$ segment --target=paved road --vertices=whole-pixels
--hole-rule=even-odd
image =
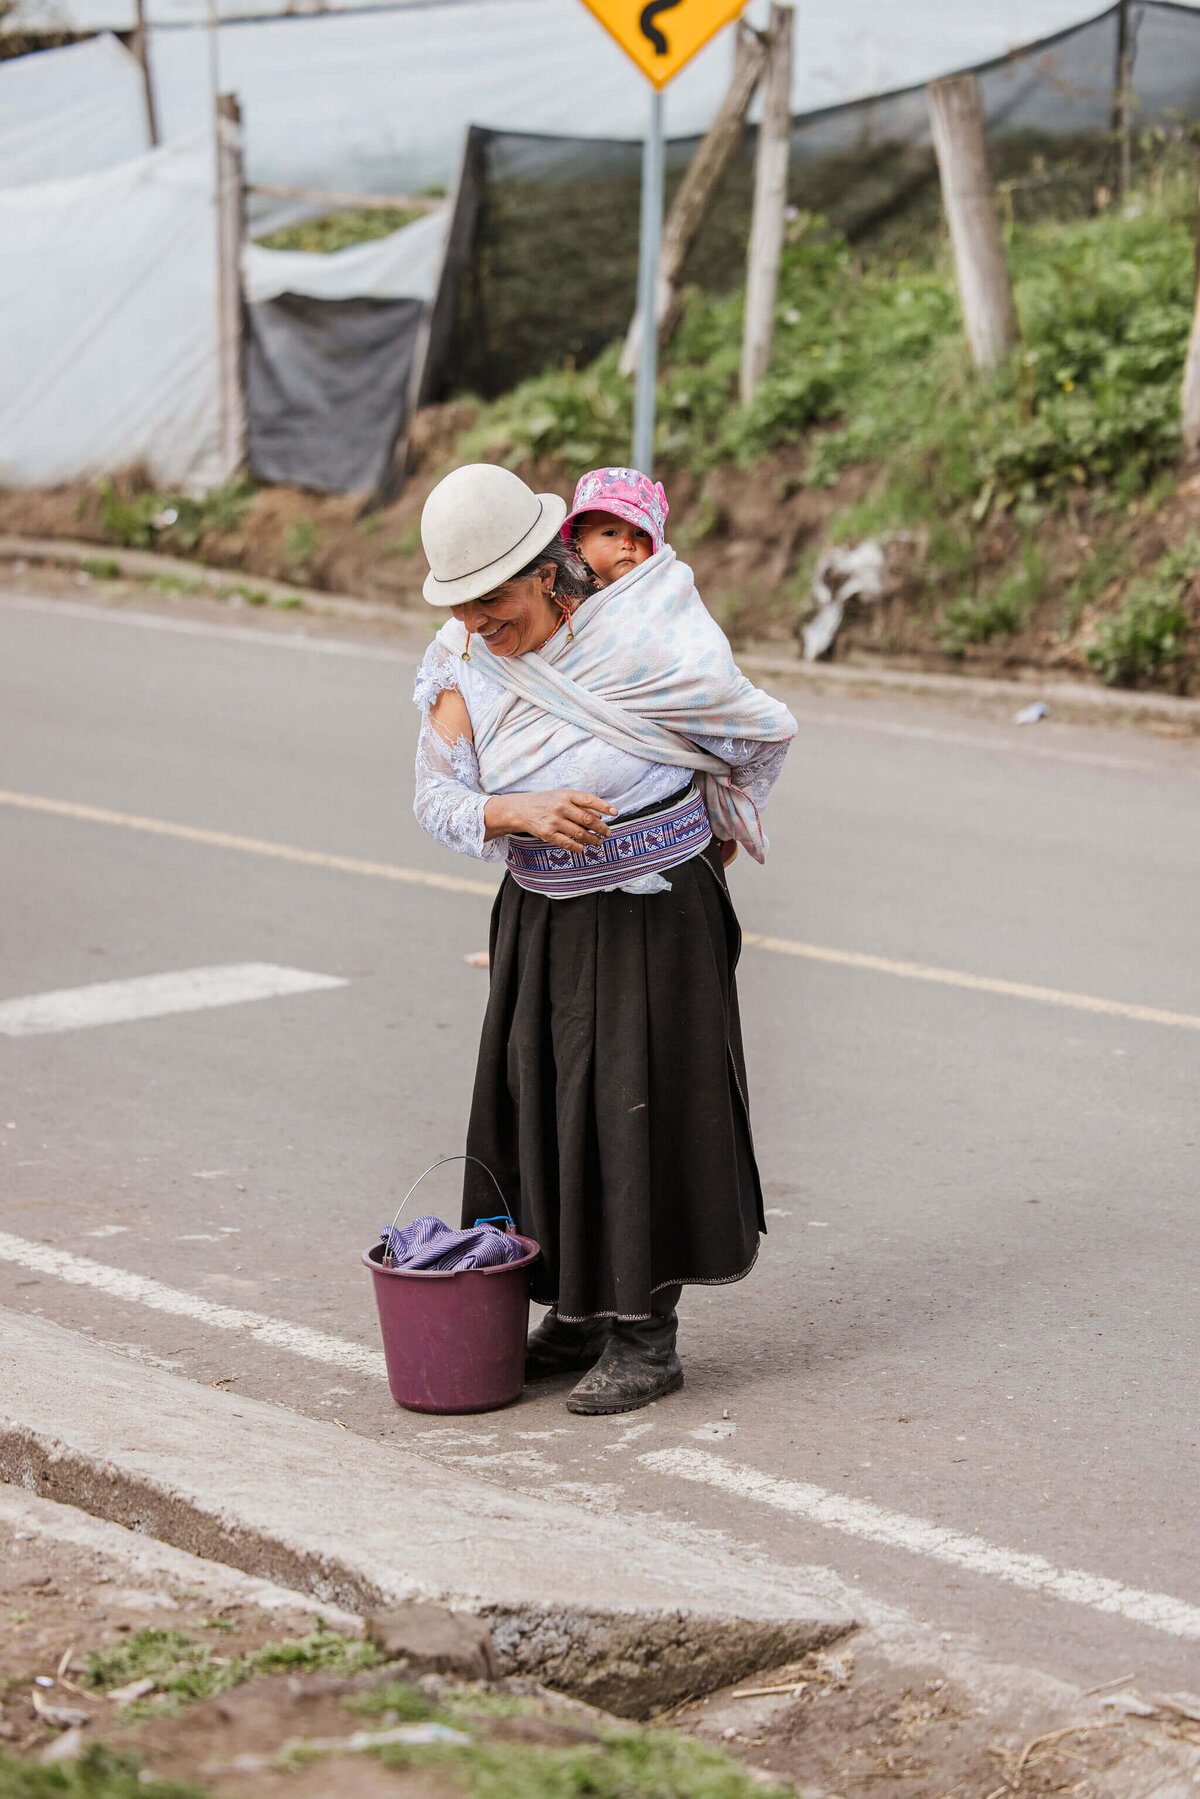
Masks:
[[[491,1417],[435,1420],[397,1412],[375,1378],[153,1306],[112,1278],[106,1291],[0,1257],[0,1304],[45,1316],[192,1375],[321,1416],[516,1486],[647,1518],[647,1531],[726,1533],[782,1564],[820,1563],[991,1655],[1038,1664],[1088,1685],[1137,1669],[1146,1681],[1196,1687],[1200,1645],[1185,1630],[1131,1623],[1130,1588],[1200,1606],[1197,1404],[1200,748],[1120,731],[1013,727],[947,710],[799,694],[801,733],[769,815],[774,851],[766,872],[739,861],[732,882],[747,932],[1190,1015],[1192,1028],[748,948],[740,979],[770,1236],[755,1274],[739,1286],[684,1297],[685,1393],[631,1419],[575,1420],[553,1388]],[[342,979],[344,985],[87,1029],[0,1039],[1,1230],[214,1302],[377,1347],[371,1297],[358,1257],[425,1163],[460,1148],[486,979],[463,959],[486,942],[487,898],[0,802],[0,1000],[185,969],[264,963]],[[7,791],[437,875],[494,878],[426,841],[409,812],[411,648],[349,643],[341,654],[216,627],[169,629],[10,600],[0,607],[0,787]],[[1014,1551],[1093,1578],[1031,1593]],[[454,1170],[430,1178],[430,1200],[453,1206]],[[826,1527],[820,1492],[859,1502]],[[931,1524],[976,1542],[956,1559]]]

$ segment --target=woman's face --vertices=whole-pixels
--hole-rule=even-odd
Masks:
[[[551,598],[555,573],[554,564],[546,564],[536,575],[503,584],[491,594],[451,608],[452,615],[464,625],[469,633],[479,635],[491,653],[501,657],[519,656],[542,645],[561,621],[561,614]]]
[[[647,560],[653,552],[653,542],[648,532],[612,514],[592,511],[583,515],[576,523],[574,535],[579,554],[603,586],[611,585],[634,567]]]

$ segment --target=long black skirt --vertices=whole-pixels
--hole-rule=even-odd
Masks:
[[[481,1041],[466,1149],[497,1176],[521,1233],[537,1239],[543,1251],[534,1273],[534,1297],[568,1320],[646,1318],[657,1288],[735,1282],[752,1268],[765,1224],[747,1106],[747,1089],[734,974],[742,940],[715,844],[667,873],[672,892],[642,897],[618,891],[555,900],[523,889],[507,874],[494,904],[491,923],[491,986]],[[480,1168],[466,1164],[462,1222],[497,1213],[496,1191]]]

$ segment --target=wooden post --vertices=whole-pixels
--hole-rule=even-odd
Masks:
[[[1006,357],[1016,340],[1017,328],[1008,270],[986,162],[983,109],[978,82],[974,73],[945,77],[928,85],[926,92],[943,199],[952,242],[965,327],[973,361],[981,369],[993,368]]]
[[[655,306],[660,347],[668,340],[677,322],[682,300],[680,281],[685,260],[707,217],[714,198],[741,141],[748,109],[766,62],[765,41],[748,25],[738,24],[733,76],[714,122],[694,154],[673,203],[662,234]],[[626,336],[619,365],[621,374],[629,376],[637,366],[641,315],[635,312]]]
[[[1200,457],[1200,287],[1199,285],[1184,368],[1181,395],[1181,414],[1183,449],[1185,457],[1192,462]],[[1200,252],[1200,212],[1198,212],[1197,248]]]
[[[1129,16],[1129,0],[1119,0],[1117,19],[1117,42],[1111,120],[1111,127],[1118,151],[1116,188],[1118,199],[1124,201],[1128,196],[1131,177],[1131,100],[1132,44]]]
[[[149,139],[151,147],[157,147],[160,142],[153,89],[148,60],[148,49],[145,10],[145,0],[136,0],[136,11],[137,23],[133,40],[134,52],[141,68]]]
[[[221,479],[229,480],[245,465],[247,430],[242,371],[242,297],[240,260],[243,237],[243,165],[240,109],[235,95],[218,95],[216,106],[216,193],[217,271],[218,378]]]
[[[767,32],[767,63],[764,81],[764,109],[757,147],[753,209],[748,252],[740,384],[741,403],[748,404],[769,364],[783,239],[791,138],[790,94],[792,67],[792,7],[773,0]]]

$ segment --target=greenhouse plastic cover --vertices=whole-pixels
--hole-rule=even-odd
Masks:
[[[212,139],[203,135],[91,176],[0,191],[0,334],[6,350],[0,362],[0,484],[48,484],[91,476],[141,462],[160,483],[201,489],[227,477],[219,465]]]
[[[451,182],[466,126],[611,139],[640,139],[646,122],[648,84],[579,0],[434,0],[423,4],[334,6],[306,16],[273,17],[289,0],[220,0],[219,83],[242,102],[249,181],[380,194]],[[968,6],[957,0],[908,0],[903,8],[877,0],[840,0],[837,7],[804,7],[799,15],[791,107],[801,113],[963,68],[1095,14],[1094,0],[995,0]],[[163,141],[172,142],[207,124],[212,106],[204,0],[147,0],[151,64]],[[667,132],[675,138],[706,130],[727,87],[734,35],[727,27],[671,83],[665,102]],[[133,25],[132,0],[52,0],[64,23]],[[140,127],[142,98],[129,87],[124,101],[132,121]],[[762,23],[767,0],[751,0],[745,16]],[[22,19],[31,19],[42,0],[23,0]],[[0,154],[0,184],[8,181]]]
[[[0,62],[0,184],[6,187],[64,179],[105,169],[144,154],[149,148],[142,74],[136,59],[109,33],[93,39]]]
[[[330,253],[273,250],[247,243],[242,254],[243,293],[250,304],[261,303],[287,293],[319,300],[369,299],[374,300],[432,300],[436,292],[448,219],[448,208],[440,208],[387,236]]]

